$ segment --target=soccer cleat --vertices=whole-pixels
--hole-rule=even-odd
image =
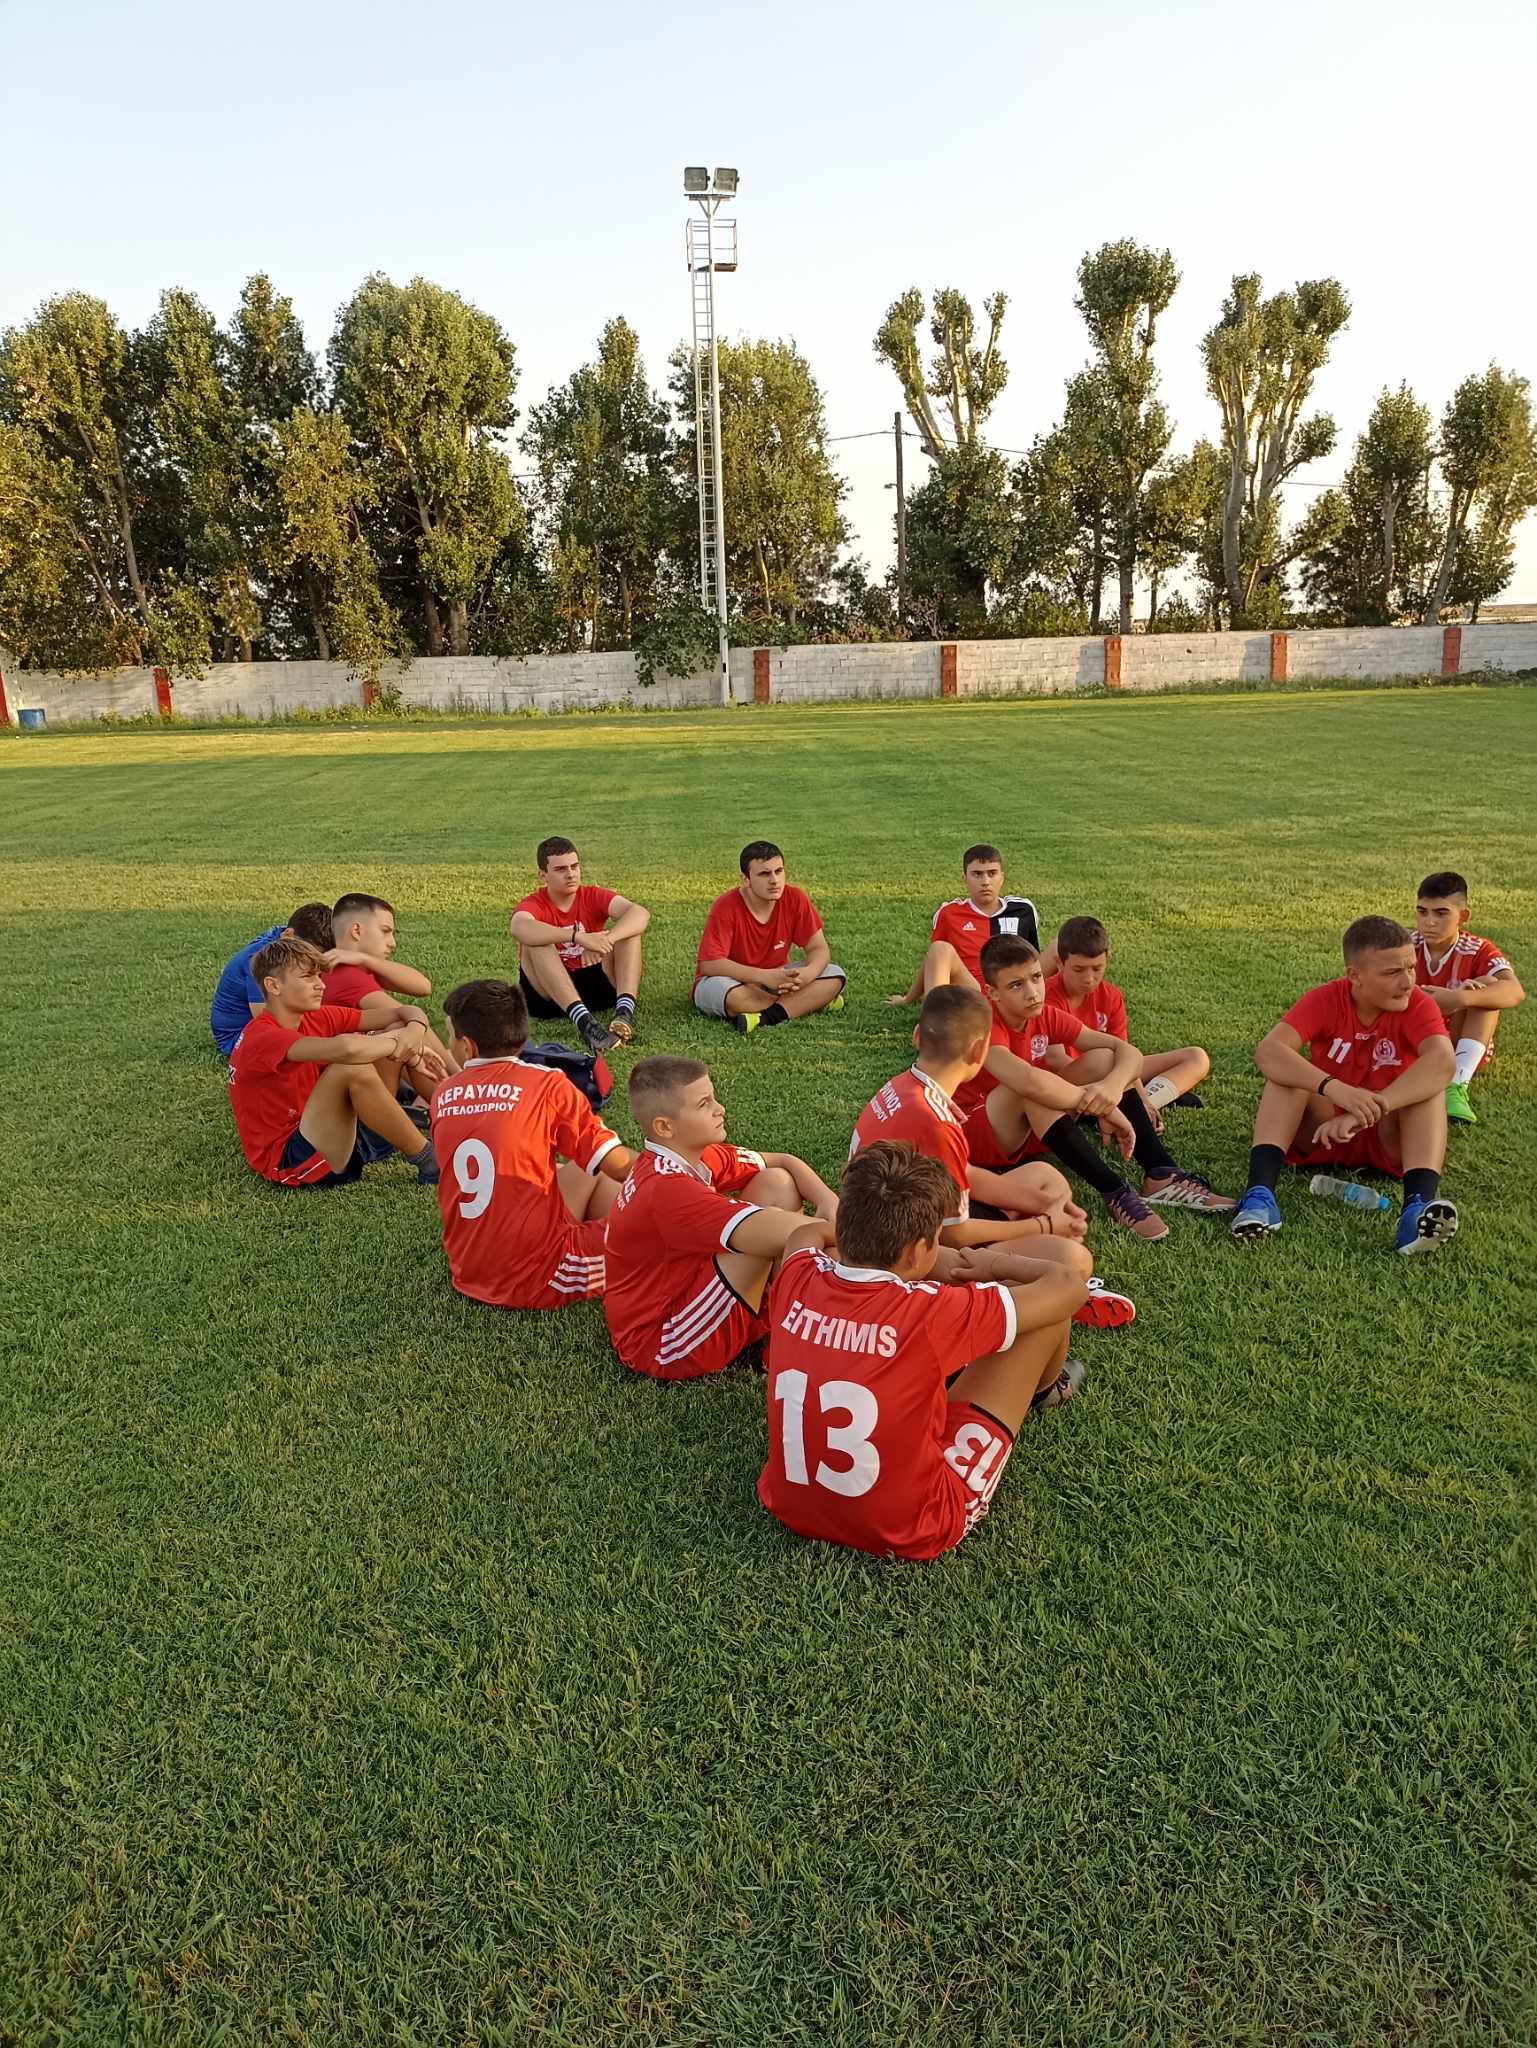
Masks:
[[[590,1053],[597,1055],[605,1054],[615,1049],[622,1041],[596,1017],[588,1015],[578,1027],[580,1037]]]
[[[1234,1200],[1217,1194],[1203,1178],[1194,1174],[1181,1172],[1162,1184],[1153,1193],[1145,1181],[1143,1198],[1152,1205],[1188,1208],[1206,1213],[1222,1213],[1235,1208]]]
[[[836,1014],[842,1012],[845,1007],[845,995],[841,992],[824,1006],[823,1014]]]
[[[1231,1234],[1239,1243],[1251,1243],[1282,1229],[1282,1219],[1274,1193],[1263,1186],[1250,1186],[1242,1196],[1230,1225]]]
[[[609,1026],[610,1035],[618,1046],[628,1046],[635,1038],[635,1026],[630,1016],[623,1014],[616,1014],[612,1019]]]
[[[1415,1197],[1404,1205],[1397,1229],[1396,1242],[1398,1253],[1407,1255],[1433,1252],[1458,1233],[1459,1219],[1455,1204],[1448,1199]]]
[[[1129,1230],[1141,1240],[1149,1243],[1162,1241],[1169,1233],[1167,1224],[1153,1213],[1144,1200],[1126,1183],[1115,1194],[1104,1197],[1107,1210],[1113,1220]]]
[[[417,1172],[418,1185],[433,1186],[438,1184],[440,1177],[440,1170],[436,1161],[432,1160],[418,1167]]]
[[[1048,1386],[1037,1393],[1030,1405],[1029,1414],[1036,1415],[1070,1402],[1081,1392],[1087,1370],[1082,1361],[1069,1356],[1055,1380]]]
[[[1071,1319],[1074,1323],[1087,1327],[1101,1329],[1118,1329],[1129,1325],[1136,1317],[1135,1305],[1129,1297],[1109,1289],[1101,1279],[1095,1276],[1087,1280],[1088,1298]]]
[[[728,1015],[727,1020],[732,1029],[740,1033],[749,1035],[760,1027],[760,1014],[755,1012]]]
[[[1175,1108],[1196,1109],[1202,1109],[1206,1106],[1202,1097],[1193,1090],[1188,1090],[1176,1098],[1171,1107]]]
[[[1475,1125],[1479,1120],[1470,1104],[1468,1083],[1455,1081],[1445,1090],[1445,1106],[1448,1120]]]

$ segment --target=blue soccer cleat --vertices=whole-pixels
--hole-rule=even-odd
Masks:
[[[1434,1252],[1458,1233],[1459,1219],[1455,1204],[1448,1199],[1415,1197],[1404,1204],[1397,1228],[1396,1242],[1398,1253],[1406,1255]]]
[[[1282,1229],[1283,1223],[1274,1192],[1262,1186],[1251,1186],[1244,1193],[1232,1218],[1229,1232],[1241,1243],[1255,1242]]]

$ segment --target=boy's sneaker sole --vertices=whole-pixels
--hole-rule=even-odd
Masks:
[[[1082,1361],[1069,1356],[1055,1380],[1047,1387],[1038,1392],[1030,1404],[1029,1414],[1033,1416],[1068,1403],[1079,1395],[1086,1375],[1086,1368]]]
[[[1397,1248],[1401,1256],[1434,1252],[1457,1234],[1460,1220],[1455,1204],[1446,1198],[1437,1197],[1423,1204],[1417,1216],[1412,1219],[1413,1233],[1407,1242],[1399,1241]],[[1407,1215],[1401,1220],[1400,1234],[1411,1219]]]
[[[627,1046],[635,1039],[635,1026],[628,1017],[616,1015],[610,1022],[609,1033],[619,1046]]]
[[[1095,1277],[1088,1281],[1089,1294],[1087,1300],[1073,1316],[1072,1321],[1080,1326],[1099,1329],[1118,1329],[1128,1326],[1136,1317],[1136,1306],[1129,1297],[1109,1289]]]

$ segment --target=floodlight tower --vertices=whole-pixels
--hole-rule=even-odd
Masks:
[[[715,609],[718,627],[721,704],[731,703],[730,688],[720,418],[720,386],[715,301],[715,275],[737,269],[736,221],[717,219],[720,204],[737,193],[737,169],[717,166],[712,173],[704,166],[687,166],[684,172],[684,195],[698,207],[700,218],[690,217],[686,225],[686,253],[691,282],[701,597],[705,609]]]

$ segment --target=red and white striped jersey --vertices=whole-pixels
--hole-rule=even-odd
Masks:
[[[745,1218],[757,1212],[756,1205],[730,1199],[732,1192],[746,1186],[764,1168],[761,1154],[728,1144],[706,1146],[698,1168],[669,1149],[649,1142],[637,1159],[608,1217],[604,1311],[612,1342],[623,1364],[660,1377],[691,1377],[699,1370],[698,1359],[739,1304],[714,1267],[715,1254],[730,1247],[732,1236]]]
[[[967,1171],[968,1157],[964,1121],[951,1098],[916,1065],[892,1078],[876,1093],[858,1119],[849,1147],[850,1158],[863,1145],[885,1140],[903,1141],[945,1166],[957,1188],[959,1198],[953,1213],[945,1219],[948,1224],[966,1221],[969,1215]]]
[[[1419,933],[1413,936],[1417,985],[1454,988],[1472,979],[1514,972],[1509,962],[1491,940],[1463,931],[1438,958],[1433,958],[1428,944]]]

